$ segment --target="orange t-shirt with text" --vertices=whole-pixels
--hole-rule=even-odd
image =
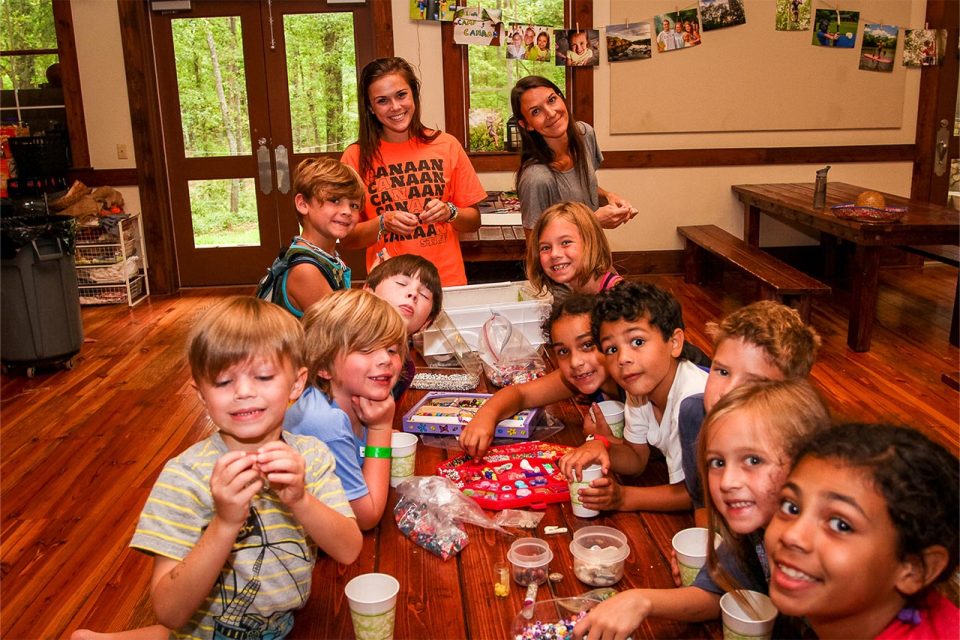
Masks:
[[[372,175],[363,176],[366,188],[365,206],[361,214],[361,221],[375,219],[385,211],[404,210],[416,214],[423,211],[426,200],[437,199],[452,203],[458,207],[472,207],[486,198],[486,193],[460,143],[452,136],[441,132],[432,142],[424,143],[414,138],[401,143],[380,142],[381,157],[375,158]],[[372,267],[380,250],[386,248],[388,255],[417,254],[429,260],[437,267],[443,287],[467,284],[457,231],[447,222],[419,225],[410,235],[385,233],[382,239],[366,249],[366,262],[368,270]],[[344,151],[341,161],[359,171],[359,146],[353,143]]]

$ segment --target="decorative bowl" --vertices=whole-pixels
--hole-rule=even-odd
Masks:
[[[873,223],[886,223],[899,222],[907,211],[907,207],[879,207],[859,206],[853,203],[849,204],[834,205],[831,209],[835,216],[842,219],[860,222]]]

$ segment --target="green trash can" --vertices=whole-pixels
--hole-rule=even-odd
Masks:
[[[7,368],[23,368],[30,377],[38,368],[56,366],[72,367],[72,358],[80,351],[83,340],[78,287],[74,258],[75,220],[68,216],[17,216],[0,219],[0,362]]]

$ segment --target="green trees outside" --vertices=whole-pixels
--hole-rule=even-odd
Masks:
[[[186,18],[173,20],[173,37],[185,154],[188,158],[247,155],[251,153],[246,76],[244,69],[242,23],[236,16],[209,18]],[[358,129],[356,60],[352,13],[291,14],[283,16],[283,35],[292,136],[292,153],[312,153],[338,151],[357,138]],[[193,181],[190,185],[190,200],[195,242],[198,246],[259,243],[255,187],[253,179],[236,179]],[[275,90],[268,98],[275,100],[284,100],[284,93]]]
[[[52,9],[51,0],[5,0],[0,4],[3,27],[0,31],[0,51],[23,51],[48,49],[57,50],[57,42]],[[0,56],[0,82],[4,90],[39,88],[47,82],[45,69],[58,60],[58,56],[54,54]]]

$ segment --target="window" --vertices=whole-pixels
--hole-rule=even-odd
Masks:
[[[510,116],[509,91],[517,79],[531,73],[549,76],[565,89],[566,97],[578,119],[593,124],[592,68],[573,70],[544,63],[526,63],[506,60],[505,42],[501,48],[459,46],[453,42],[453,23],[443,23],[442,34],[446,131],[460,140],[473,155],[471,160],[478,171],[508,171],[516,168],[515,155],[493,152],[480,153],[470,147],[469,118],[473,109],[496,109],[494,113],[485,114],[482,123],[486,127],[486,114],[505,121]],[[482,7],[503,9],[503,23],[546,23],[555,27],[574,25],[584,29],[592,28],[593,0],[479,0]],[[480,123],[474,114],[474,125]]]
[[[70,140],[73,166],[86,167],[89,163],[72,26],[70,0],[4,0],[1,14],[4,27],[0,39],[0,117],[4,125],[17,124],[24,126],[24,133],[52,132]]]
[[[65,129],[65,113],[56,34],[52,3],[48,0],[8,0],[4,3],[3,16],[4,28],[0,37],[0,80],[3,92],[0,113],[4,124],[21,124],[31,132]]]
[[[495,8],[499,5],[505,5],[502,16],[504,28],[500,47],[470,46],[468,53],[469,86],[468,101],[468,151],[504,151],[505,123],[511,115],[509,99],[511,89],[520,78],[530,75],[542,75],[561,87],[565,87],[565,68],[554,64],[552,54],[550,60],[546,62],[507,59],[507,48],[510,43],[511,23],[551,27],[546,32],[552,45],[552,28],[562,28],[564,23],[564,0],[529,0],[503,3],[496,0],[483,0],[480,4],[485,8]]]

